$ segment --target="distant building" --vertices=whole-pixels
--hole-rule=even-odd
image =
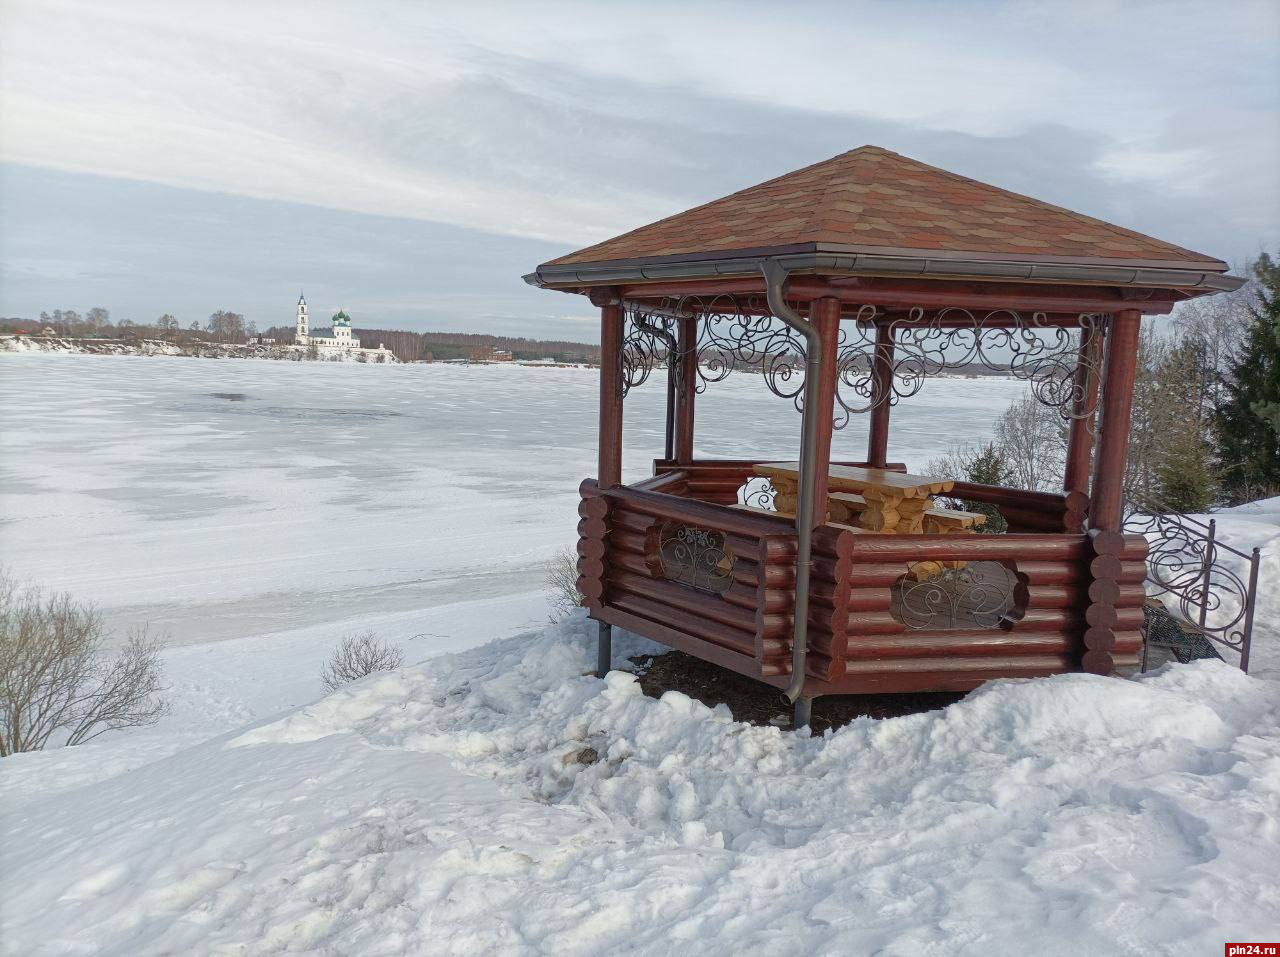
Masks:
[[[295,341],[296,345],[315,349],[323,355],[366,353],[380,358],[389,354],[381,343],[376,349],[362,348],[360,340],[352,335],[351,317],[341,309],[333,315],[331,321],[332,325],[330,331],[311,331],[309,324],[308,307],[304,295],[300,295],[297,306]]]

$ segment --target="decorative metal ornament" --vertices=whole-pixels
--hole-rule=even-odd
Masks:
[[[632,388],[642,385],[649,377],[655,366],[664,361],[668,363],[670,374],[679,375],[674,319],[657,312],[646,310],[633,303],[626,303],[624,307],[624,324],[622,344],[619,353],[620,370],[619,391],[624,399]]]
[[[1102,349],[1093,357],[1081,355],[1079,344],[1085,331],[1106,330],[1108,316],[1081,313],[1079,329],[1049,324],[1045,313],[1022,314],[1009,309],[978,313],[956,306],[929,312],[919,306],[898,317],[878,320],[887,324],[893,345],[890,386],[880,394],[875,376],[877,307],[861,306],[853,321],[841,326],[837,398],[845,422],[851,414],[865,413],[884,402],[894,404],[921,391],[927,378],[974,365],[995,373],[1004,372],[1029,384],[1036,400],[1059,411],[1064,419],[1094,417],[1097,403],[1085,403],[1088,378],[1076,374],[1082,361],[1093,382],[1100,378]]]
[[[740,504],[763,510],[776,511],[776,490],[768,478],[756,476],[752,476],[738,489],[738,499]]]
[[[891,614],[911,630],[986,629],[1000,628],[1022,616],[1016,605],[1018,574],[998,561],[971,561],[962,568],[948,568],[936,575],[917,582],[908,574],[901,577],[893,587],[894,597]]]
[[[674,522],[666,522],[660,528],[659,561],[663,576],[669,580],[700,590],[722,595],[732,584],[735,558],[725,542],[723,533]]]
[[[1251,555],[1216,539],[1216,520],[1201,521],[1193,516],[1162,510],[1147,502],[1144,507],[1134,506],[1124,519],[1123,528],[1126,533],[1143,535],[1148,543],[1146,586],[1148,598],[1168,596],[1176,603],[1176,611],[1209,639],[1240,654],[1246,661],[1252,628],[1251,610],[1256,605],[1258,551]]]
[[[1101,380],[1103,349],[1081,352],[1082,336],[1095,332],[1105,335],[1110,321],[1106,314],[1080,314],[1078,328],[1052,324],[1044,312],[1025,313],[1004,309],[982,313],[955,306],[932,311],[919,306],[886,319],[882,307],[863,305],[840,323],[834,429],[843,428],[854,414],[863,414],[886,402],[894,404],[921,391],[928,377],[975,366],[1027,382],[1036,400],[1057,410],[1064,420],[1087,419],[1093,429],[1099,402],[1090,400],[1091,384]],[[657,363],[667,360],[674,376],[680,373],[675,320],[694,316],[697,320],[697,392],[739,370],[761,374],[769,391],[803,409],[807,354],[804,338],[769,312],[763,297],[726,295],[673,298],[653,307],[626,303],[620,379],[622,394],[646,381]],[[892,346],[891,370],[885,389],[876,373],[878,324],[887,324]]]

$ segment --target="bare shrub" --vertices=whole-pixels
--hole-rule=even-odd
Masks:
[[[7,571],[0,567],[0,756],[43,749],[55,732],[65,732],[65,745],[81,744],[109,730],[153,724],[168,710],[161,698],[160,642],[142,630],[131,634],[125,646],[112,656],[101,649],[106,633],[99,613],[90,605],[78,603],[67,593],[46,594],[38,586],[21,587]]]
[[[578,573],[578,557],[575,550],[567,548],[557,552],[547,563],[545,579],[547,589],[551,594],[551,603],[553,608],[552,621],[561,621],[581,605],[582,596],[577,587]]]
[[[394,670],[403,664],[403,653],[380,640],[372,631],[346,636],[322,670],[321,675],[325,687],[332,691],[347,683],[378,671]]]

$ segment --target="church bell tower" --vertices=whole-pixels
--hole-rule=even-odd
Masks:
[[[309,342],[309,321],[308,317],[307,306],[304,295],[301,292],[297,307],[295,343],[299,345],[307,345]]]

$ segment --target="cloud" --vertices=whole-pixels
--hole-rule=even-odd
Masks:
[[[868,142],[1229,259],[1240,259],[1280,240],[1280,90],[1275,82],[1280,12],[1274,4],[1108,3],[689,4],[205,3],[176,8],[168,3],[7,2],[0,15],[0,155],[10,163],[469,229],[476,262],[504,235],[542,241],[554,255]],[[491,254],[491,283],[513,263]]]

